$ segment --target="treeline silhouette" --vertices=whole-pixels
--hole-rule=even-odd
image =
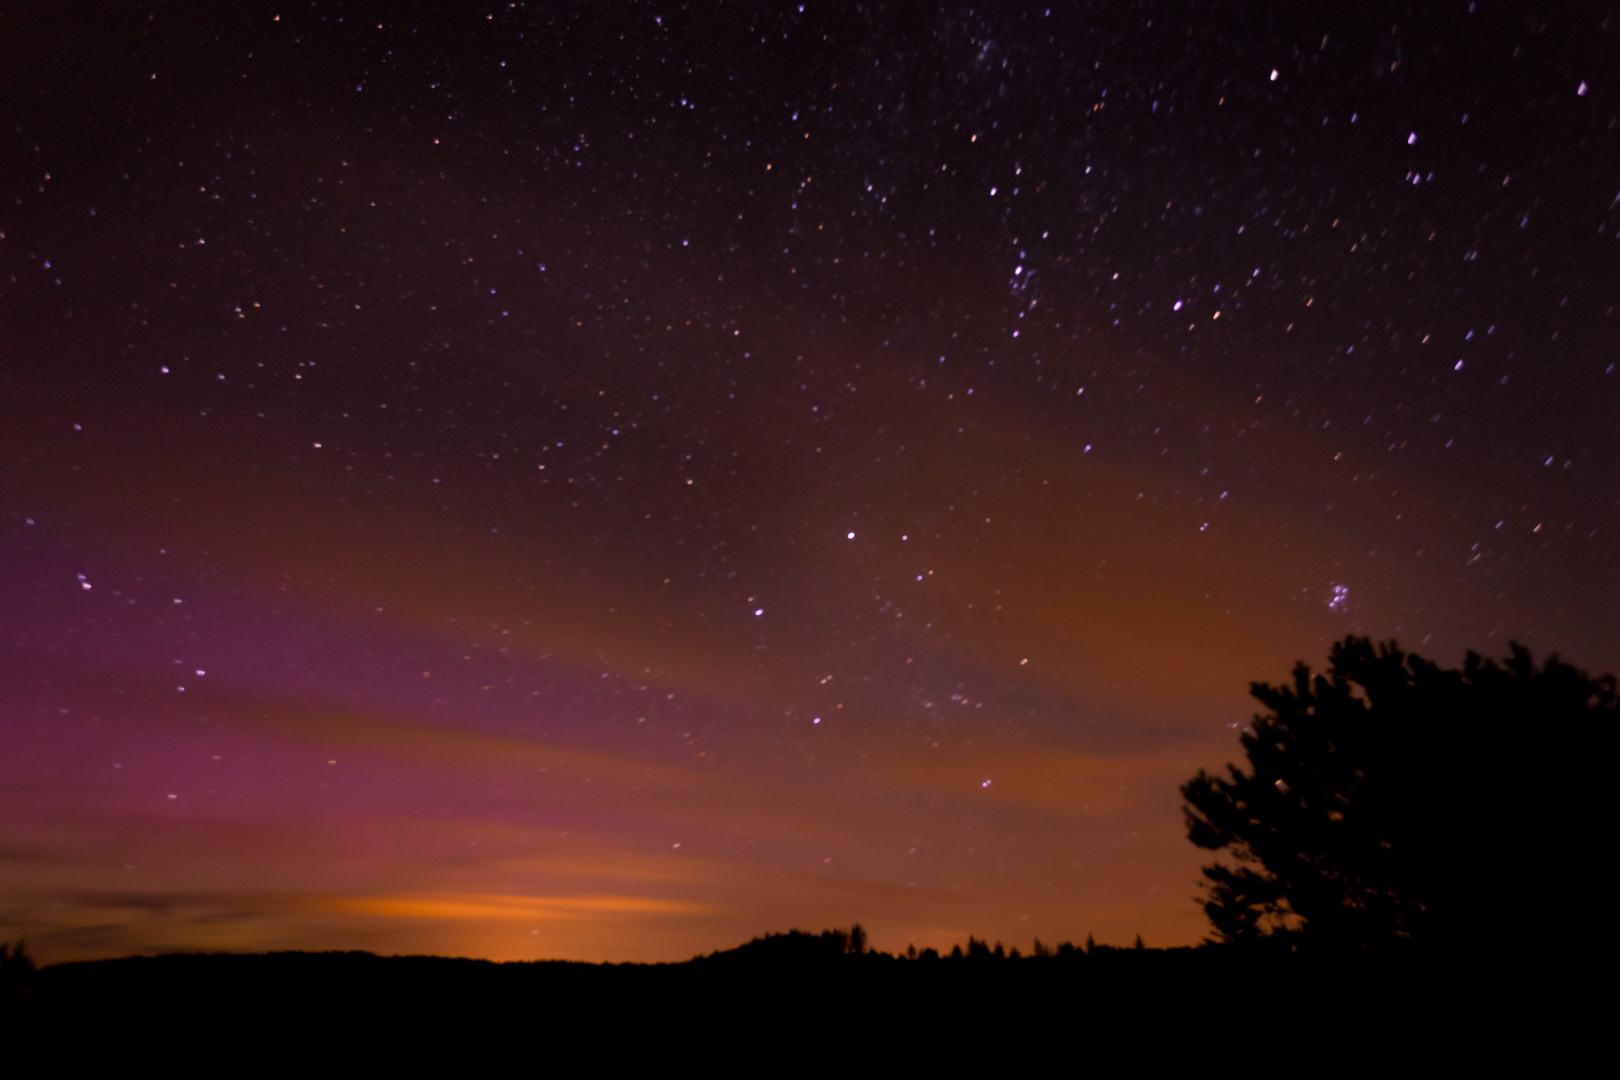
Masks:
[[[972,937],[962,946],[888,953],[872,948],[859,924],[848,929],[767,934],[738,947],[671,964],[598,964],[558,961],[496,962],[427,956],[385,957],[363,952],[172,955],[15,968],[0,990],[0,1028],[42,1064],[63,1064],[100,1046],[171,1047],[210,1055],[343,1053],[453,1064],[480,1055],[546,1053],[535,1061],[650,1060],[683,1053],[740,1055],[762,1063],[806,1055],[879,1052],[900,1040],[922,1055],[960,1042],[1078,1035],[1156,1045],[1163,1056],[1167,1036],[1190,1048],[1231,1036],[1257,1001],[1266,1000],[1274,1045],[1333,1038],[1343,1023],[1366,1025],[1369,1009],[1378,1013],[1377,1030],[1361,1037],[1363,1050],[1434,1027],[1434,1001],[1468,991],[1442,972],[1380,960],[1359,965],[1318,965],[1310,956],[1260,953],[1219,945],[1168,948],[1035,943],[1029,952]]]
[[[778,963],[802,963],[835,960],[848,956],[869,956],[877,959],[930,962],[942,960],[969,960],[1070,959],[1126,951],[1113,946],[1098,945],[1090,935],[1083,946],[1075,946],[1071,941],[1051,946],[1034,937],[1032,952],[1026,956],[1015,946],[1008,948],[998,941],[993,944],[970,935],[965,947],[959,943],[943,954],[931,946],[919,951],[913,944],[903,952],[889,954],[869,947],[867,931],[856,922],[849,930],[834,928],[814,934],[796,930],[757,937],[735,949],[711,954],[706,960],[729,958],[736,961]],[[1129,952],[1143,952],[1148,950],[1139,934]],[[1155,952],[1188,952],[1190,947],[1151,950]]]

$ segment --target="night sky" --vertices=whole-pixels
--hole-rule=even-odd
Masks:
[[[1517,640],[1596,672],[1620,666],[1620,17],[1608,3],[639,3],[0,3],[0,929],[44,961],[180,949],[354,948],[515,958],[676,961],[769,931],[863,923],[883,950],[966,940],[1195,943],[1206,931],[1178,785],[1239,755],[1251,680],[1277,681],[1348,633],[1389,639],[1449,666]]]

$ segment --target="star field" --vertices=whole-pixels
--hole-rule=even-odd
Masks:
[[[215,7],[101,5],[0,11],[0,665],[0,938],[23,933],[44,960],[170,949],[365,948],[512,958],[679,959],[771,930],[864,922],[880,949],[982,938],[1193,943],[1205,933],[1177,785],[1235,756],[1251,680],[1274,680],[1349,632],[1390,639],[1446,664],[1517,641],[1599,671],[1620,657],[1620,20],[1598,6],[1443,3],[1254,11],[1213,4],[377,4],[302,1]]]

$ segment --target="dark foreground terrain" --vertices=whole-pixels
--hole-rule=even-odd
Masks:
[[[1323,960],[1292,956],[1244,956],[1217,949],[1098,949],[1019,959],[980,956],[913,959],[829,950],[822,935],[780,935],[678,965],[600,965],[560,962],[512,963],[348,953],[182,955],[55,965],[4,988],[0,1024],[9,1060],[64,1065],[80,1059],[187,1060],[246,1066],[286,1059],[402,1060],[451,1065],[474,1057],[547,1064],[661,1060],[728,1060],[783,1067],[842,1060],[992,1060],[1008,1066],[1060,1058],[1076,1069],[1102,1062],[1215,1063],[1235,1054],[1286,1061],[1289,1069],[1397,1060],[1434,1064],[1491,1055],[1524,1029],[1503,1026],[1506,1011],[1490,976],[1408,958]]]

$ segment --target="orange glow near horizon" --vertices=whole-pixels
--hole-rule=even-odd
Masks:
[[[1190,944],[1205,933],[1193,896],[1199,856],[1182,837],[1178,783],[1232,754],[1229,726],[1249,713],[1232,671],[1284,673],[1295,614],[1275,575],[1290,556],[1267,548],[1262,518],[1232,520],[1224,539],[1187,548],[1196,531],[1187,512],[1140,507],[1131,490],[1155,482],[1141,475],[1093,475],[1061,442],[1007,416],[937,459],[925,498],[949,503],[983,482],[974,463],[990,455],[1041,482],[983,501],[992,530],[972,554],[917,536],[864,547],[840,537],[793,545],[804,570],[772,588],[771,610],[811,610],[824,583],[875,578],[929,589],[907,604],[906,620],[945,627],[960,644],[931,660],[956,674],[941,685],[992,679],[1013,689],[1001,705],[963,693],[880,695],[824,658],[813,622],[787,627],[764,670],[749,658],[746,615],[701,636],[679,629],[703,621],[703,594],[645,583],[645,560],[414,530],[382,509],[366,527],[378,540],[362,547],[290,493],[223,484],[188,471],[206,455],[140,445],[136,431],[51,477],[49,497],[66,512],[113,521],[136,471],[167,476],[178,496],[148,500],[134,534],[160,535],[176,505],[197,542],[273,600],[277,581],[309,582],[299,602],[343,636],[384,634],[426,657],[372,704],[342,704],[347,692],[315,683],[293,692],[210,676],[176,698],[170,685],[107,672],[88,707],[120,729],[179,746],[205,730],[223,759],[265,754],[325,776],[310,785],[436,791],[434,813],[328,808],[308,821],[262,804],[211,810],[212,796],[189,790],[140,824],[80,810],[79,825],[24,842],[71,856],[80,912],[53,908],[46,960],[165,948],[339,948],[356,939],[406,951],[449,947],[488,955],[679,959],[774,929],[864,922],[879,946],[953,945],[952,937],[1128,940],[1139,932],[1158,944]],[[142,918],[109,939],[92,926],[146,865],[183,866],[189,813],[250,839],[194,872],[201,909],[215,911],[218,884],[278,878],[248,868],[267,850],[313,893],[243,896],[203,932],[191,916],[157,929]],[[469,647],[638,687],[638,705],[608,708],[612,738],[552,722],[545,704],[527,705],[457,673]],[[639,742],[649,716],[675,702],[692,728],[748,716],[792,716],[793,757],[774,756],[739,728],[729,746],[652,750]],[[977,821],[969,836],[1022,836],[1016,869],[970,857],[929,866],[925,853],[943,817]],[[1086,751],[1072,741],[1101,719],[1165,732],[1141,744]],[[106,861],[65,836],[124,830],[148,851]],[[485,582],[524,580],[523,566],[561,562],[572,568],[556,585],[513,593]],[[900,705],[941,719],[924,733],[897,735],[887,714]],[[660,893],[623,892],[627,851]],[[453,722],[434,714],[446,679],[467,705]],[[241,469],[229,444],[216,443],[203,470]],[[1073,719],[1016,711],[1018,698],[1063,705]],[[304,484],[334,484],[324,460],[312,457]],[[888,660],[903,680],[918,665],[903,645]],[[512,828],[498,821],[551,817],[557,826]],[[915,415],[913,439],[949,418]],[[163,902],[189,911],[185,887]],[[57,871],[18,884],[39,890]]]

